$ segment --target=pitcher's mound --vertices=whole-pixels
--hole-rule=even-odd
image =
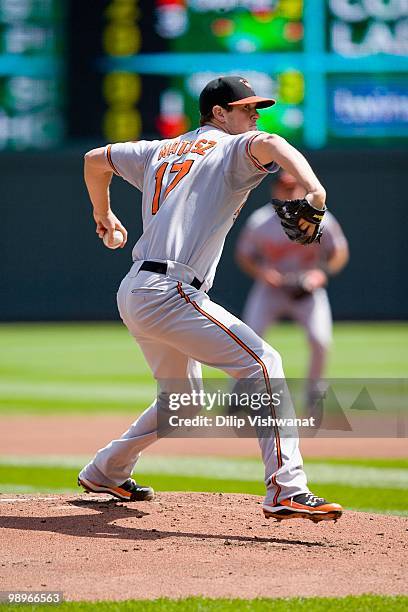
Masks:
[[[406,594],[408,583],[404,548],[408,527],[408,518],[346,511],[340,521],[315,524],[303,519],[278,522],[262,518],[261,498],[248,495],[160,492],[154,502],[120,503],[104,495],[56,496],[0,495],[0,525],[1,549],[0,590],[62,591],[66,599],[82,600],[202,596],[240,598],[298,596],[338,596],[363,593]]]

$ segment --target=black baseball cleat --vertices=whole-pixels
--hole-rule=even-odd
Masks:
[[[324,498],[317,497],[311,493],[302,493],[281,501],[276,506],[263,505],[263,511],[266,518],[275,518],[279,521],[286,519],[299,518],[304,518],[309,519],[316,523],[325,520],[332,520],[336,521],[341,517],[343,510],[342,506],[336,503],[327,502]]]
[[[78,486],[82,486],[88,494],[89,492],[96,493],[107,493],[123,501],[151,501],[154,497],[154,491],[152,487],[139,485],[131,478],[127,479],[122,485],[114,486],[102,485],[94,483],[82,477],[78,479]]]

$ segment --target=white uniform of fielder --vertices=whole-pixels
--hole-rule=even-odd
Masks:
[[[289,240],[282,228],[279,218],[271,204],[267,204],[257,210],[249,217],[239,238],[237,248],[238,256],[253,258],[263,267],[272,268],[284,277],[289,279],[319,268],[324,269],[334,252],[347,248],[347,241],[339,224],[330,211],[325,214],[322,224],[323,233],[320,244],[314,243],[306,248]],[[326,289],[322,287],[300,296],[290,284],[274,287],[260,279],[255,281],[246,301],[242,319],[263,338],[268,327],[284,317],[288,317],[298,322],[306,331],[311,350],[311,355],[308,379],[315,382],[321,378],[327,353],[332,337],[332,318],[329,300]]]

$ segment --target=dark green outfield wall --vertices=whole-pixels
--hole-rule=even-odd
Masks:
[[[0,155],[1,257],[1,292],[0,321],[36,320],[72,320],[117,319],[115,292],[120,280],[130,266],[131,247],[141,232],[140,194],[120,179],[114,178],[112,192],[113,207],[129,231],[129,246],[120,252],[107,250],[96,236],[91,212],[82,178],[82,151],[73,152]],[[407,207],[408,154],[404,152],[381,151],[305,153],[328,191],[328,205],[342,223],[350,243],[351,261],[347,269],[330,284],[330,293],[335,317],[339,319],[404,319],[408,316],[407,245],[408,222]],[[233,261],[233,249],[239,230],[249,213],[268,199],[269,186],[267,180],[253,193],[228,237],[211,296],[236,314],[240,313],[250,282],[236,267]]]

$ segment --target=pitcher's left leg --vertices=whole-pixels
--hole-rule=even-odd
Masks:
[[[272,396],[274,384],[281,386],[285,384],[281,357],[277,351],[270,346],[247,325],[201,292],[195,291],[190,287],[184,287],[180,284],[178,291],[180,299],[174,306],[173,328],[166,336],[166,341],[175,341],[182,351],[192,356],[195,360],[223,370],[236,380],[252,382],[263,386],[263,391]],[[276,504],[280,500],[295,494],[306,493],[308,489],[297,438],[293,436],[293,428],[291,438],[283,437],[279,425],[270,428],[270,435],[259,439],[265,470],[265,480],[267,488],[267,501]],[[181,334],[183,320],[187,317],[193,334]],[[275,408],[271,403],[269,412],[272,417],[281,417],[279,406]],[[294,417],[293,407],[285,408],[285,416]]]

